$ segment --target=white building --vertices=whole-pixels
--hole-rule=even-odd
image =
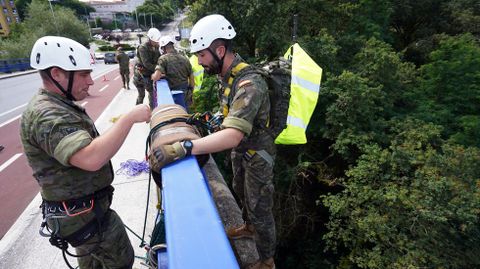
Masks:
[[[131,13],[139,6],[143,4],[145,0],[79,0],[96,9],[96,13],[102,14],[104,15],[110,13],[110,14],[117,13],[127,12]]]

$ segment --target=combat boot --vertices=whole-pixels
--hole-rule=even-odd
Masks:
[[[227,230],[227,236],[231,239],[250,238],[254,238],[255,233],[253,225],[249,224],[244,224],[240,226],[235,228],[231,228]]]

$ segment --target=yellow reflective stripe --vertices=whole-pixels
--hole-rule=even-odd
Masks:
[[[292,84],[296,84],[303,88],[314,92],[318,94],[319,93],[320,85],[321,84],[314,83],[300,77],[292,74],[291,82]]]

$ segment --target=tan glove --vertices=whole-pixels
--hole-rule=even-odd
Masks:
[[[163,167],[177,160],[184,158],[186,155],[186,149],[182,146],[182,142],[176,142],[171,145],[163,145],[158,147],[151,150],[151,153],[149,158],[150,166],[152,170],[158,173]]]

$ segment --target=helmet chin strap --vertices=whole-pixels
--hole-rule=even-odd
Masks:
[[[71,93],[72,91],[72,87],[74,79],[74,72],[72,71],[67,71],[69,74],[69,78],[68,87],[66,91],[55,79],[54,80],[51,74],[51,68],[47,73],[49,77],[61,92],[64,93],[67,98],[68,99],[72,101],[77,101]]]
[[[221,73],[223,66],[224,56],[225,58],[226,54],[225,52],[223,56],[221,59],[212,51],[210,47],[208,47],[207,50],[212,54],[213,58],[217,61],[219,68],[218,73]]]

